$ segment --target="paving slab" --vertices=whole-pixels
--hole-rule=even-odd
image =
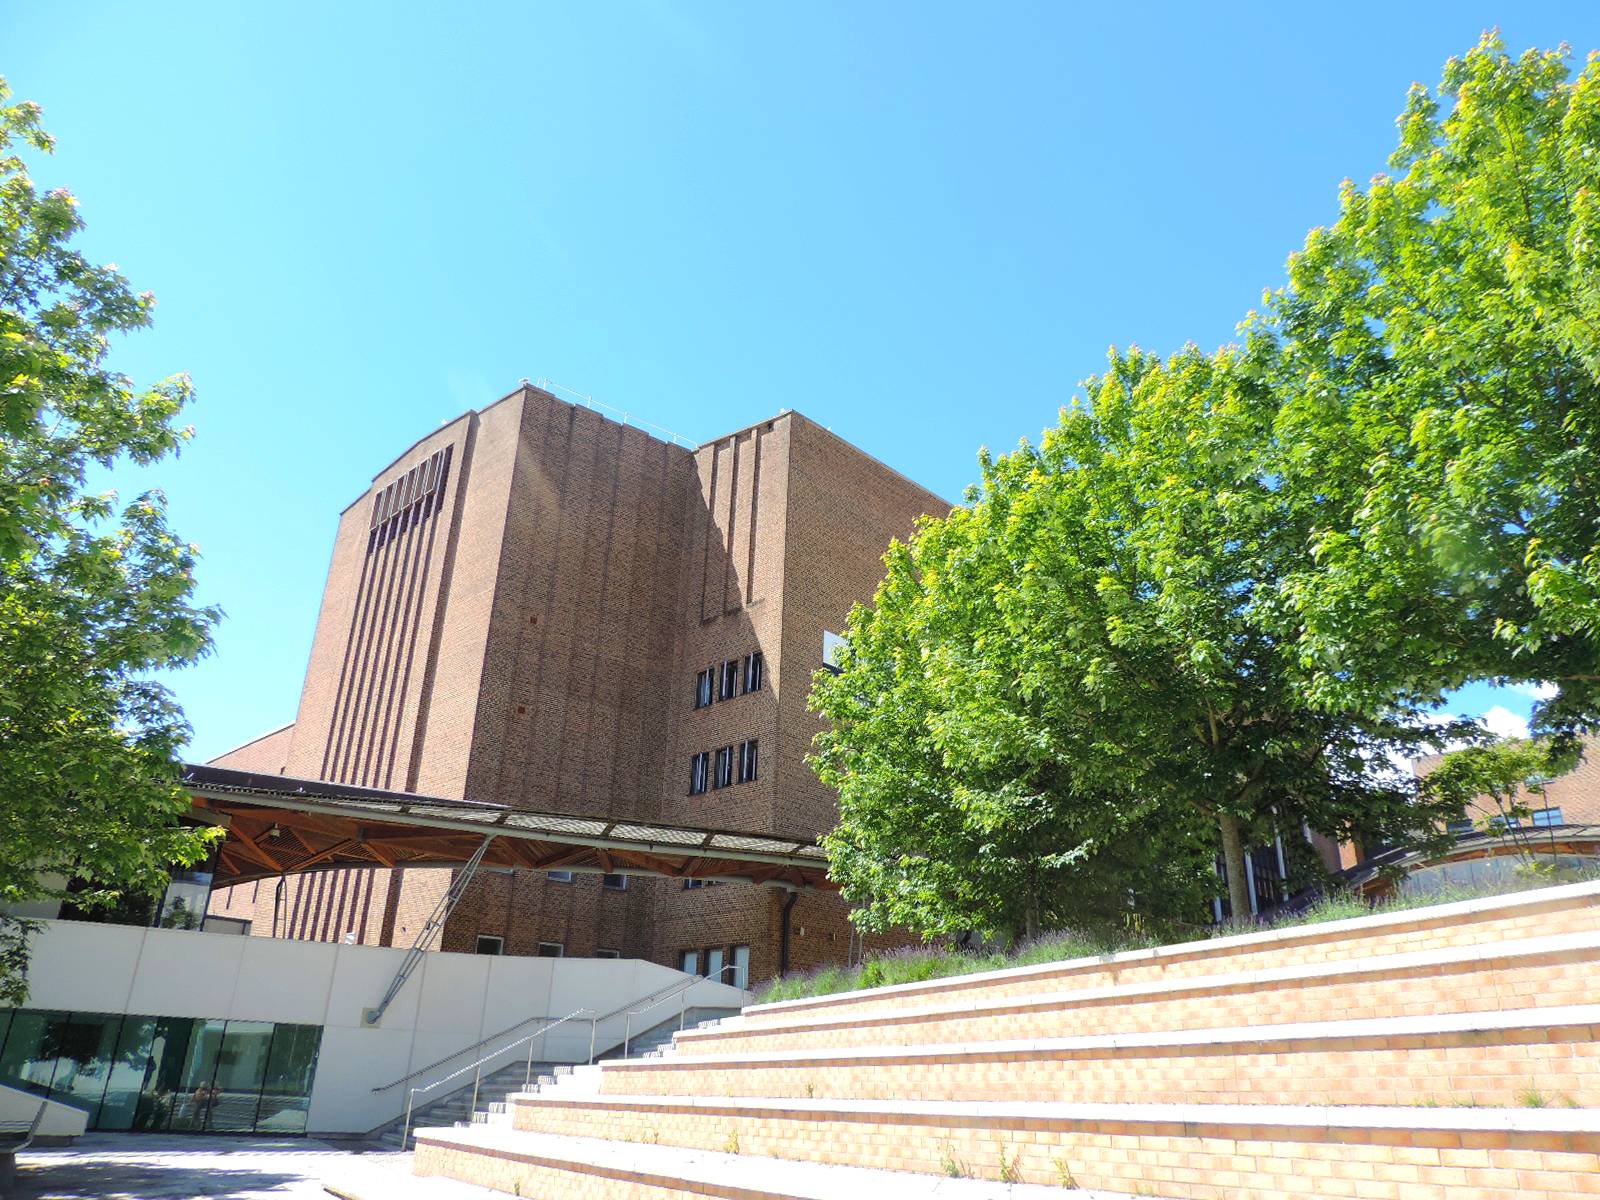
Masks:
[[[17,1156],[18,1200],[328,1200],[324,1181],[359,1168],[369,1180],[392,1175],[396,1180],[410,1179],[411,1155],[388,1151],[364,1151],[360,1145],[309,1139],[121,1134],[89,1134],[70,1147],[35,1147]]]

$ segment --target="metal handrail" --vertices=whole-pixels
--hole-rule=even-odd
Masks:
[[[371,1089],[374,1094],[388,1090],[411,1079],[429,1072],[444,1064],[500,1038],[534,1021],[551,1019],[550,1014],[539,1014],[524,1018],[502,1029],[439,1059],[385,1084],[376,1086]],[[601,1016],[598,1020],[606,1019]]]
[[[628,1057],[631,1040],[631,1021],[634,1016],[643,1014],[676,994],[681,996],[679,1020],[679,1032],[684,1028],[687,1006],[686,1002],[687,992],[702,981],[723,982],[721,977],[726,971],[738,969],[741,964],[727,963],[717,970],[714,976],[697,976],[690,978],[643,999],[649,1001],[638,1008],[628,1010],[623,1045],[623,1058]]]
[[[469,1111],[475,1111],[482,1066],[524,1042],[528,1044],[525,1090],[531,1086],[533,1044],[536,1039],[565,1022],[584,1015],[591,1019],[591,1044],[590,1059],[593,1059],[594,1036],[597,1020],[592,1009],[580,1008],[513,1042],[501,1046],[493,1052],[427,1085],[411,1087],[408,1091],[408,1098],[402,1133],[401,1146],[404,1150],[408,1138],[415,1097],[419,1092],[426,1093],[476,1068],[477,1074],[474,1081],[472,1102]]]
[[[700,983],[709,980],[720,983],[725,972],[738,969],[741,964],[727,963],[712,976],[692,976],[637,998],[604,1014],[585,1008],[576,1010],[525,1036],[500,1046],[474,1063],[470,1063],[428,1085],[410,1088],[401,1145],[407,1139],[415,1094],[431,1090],[478,1067],[480,1075],[475,1079],[472,1106],[475,1110],[482,1066],[523,1043],[528,1043],[528,1064],[524,1088],[531,1085],[533,1041],[543,1034],[574,1018],[586,1016],[591,1025],[589,1063],[594,1063],[598,1023],[626,1014],[623,1054],[626,1058],[631,1040],[631,1020],[676,995],[684,997],[680,1007],[680,1032],[685,1021],[687,992]],[[546,1018],[533,1015],[516,1022],[502,1030],[395,1080],[371,1089],[373,1093],[385,1091],[489,1043],[533,1021]]]

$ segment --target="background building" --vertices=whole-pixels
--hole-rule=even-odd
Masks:
[[[251,770],[564,812],[814,838],[833,826],[836,800],[803,762],[819,723],[805,708],[811,679],[854,602],[871,600],[889,540],[909,534],[922,513],[947,513],[949,504],[793,411],[688,449],[526,385],[479,412],[466,413],[409,448],[341,516],[297,720],[214,761]],[[847,957],[851,935],[838,897],[731,883],[631,877],[621,861],[610,874],[499,870],[477,876],[445,928],[440,949],[489,953],[638,957],[705,973],[733,965],[739,982]],[[322,872],[222,889],[211,900],[212,917],[246,922],[254,935],[408,946],[449,882],[450,871],[371,868]]]

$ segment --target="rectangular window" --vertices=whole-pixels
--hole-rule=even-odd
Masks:
[[[728,660],[721,664],[718,696],[718,700],[727,700],[737,696],[740,670],[739,660]]]
[[[701,752],[692,756],[690,773],[689,794],[694,795],[700,794],[706,791],[708,786],[709,752]]]
[[[1532,825],[1538,827],[1549,827],[1564,824],[1563,810],[1559,807],[1549,807],[1532,811],[1531,818]]]
[[[717,750],[715,758],[715,770],[712,785],[713,789],[720,789],[731,785],[733,777],[733,746],[727,746]]]
[[[594,957],[598,959],[621,959],[620,951],[613,949],[600,948],[595,950]]]
[[[546,872],[548,880],[555,882],[568,883],[572,883],[574,876],[572,870],[551,870]]]
[[[482,955],[502,955],[504,951],[504,941],[503,937],[491,935],[478,935],[476,939],[475,953]]]
[[[608,873],[602,876],[602,886],[607,889],[622,891],[626,890],[628,885],[628,875],[620,873]]]
[[[738,783],[751,782],[757,778],[759,761],[757,740],[752,739],[740,744],[739,748],[738,769]]]
[[[830,670],[837,672],[842,669],[840,659],[844,644],[844,638],[838,634],[830,631],[823,631],[823,665]]]
[[[1452,820],[1447,823],[1447,831],[1452,834],[1461,835],[1473,832],[1474,826],[1472,820],[1465,818],[1460,819]]]
[[[723,982],[724,968],[725,964],[724,957],[725,952],[723,947],[712,947],[705,950],[705,973],[707,978],[719,982]]]
[[[557,942],[546,942],[542,941],[538,943],[537,952],[537,957],[561,958],[564,954],[564,944]]]
[[[715,886],[717,881],[691,878],[683,879],[683,890],[693,890]]]
[[[695,708],[699,709],[711,705],[714,698],[713,694],[714,674],[713,670],[709,668],[698,673],[696,677],[695,700]]]
[[[744,692],[748,693],[761,690],[764,678],[764,661],[763,656],[759,651],[746,656],[744,663]]]
[[[680,971],[690,975],[697,975],[699,971],[699,952],[695,950],[682,950],[680,954]]]
[[[734,986],[748,991],[749,983],[750,945],[735,945],[731,948],[733,969],[729,974],[733,977],[728,981]]]

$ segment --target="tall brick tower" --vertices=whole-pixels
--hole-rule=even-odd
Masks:
[[[342,514],[296,722],[216,760],[224,765],[559,812],[814,838],[833,825],[835,802],[802,760],[819,725],[804,707],[812,674],[823,665],[824,633],[840,630],[852,603],[871,600],[887,543],[948,504],[797,413],[785,413],[690,450],[525,385],[481,411],[464,414],[409,448]],[[692,886],[619,871],[609,876],[525,871],[480,874],[444,929],[444,950],[641,957],[702,970],[747,958],[751,979],[775,972],[785,951],[792,967],[844,958],[848,938],[840,900],[731,883]],[[448,870],[344,869],[218,891],[211,911],[250,920],[254,934],[408,945],[449,879]]]

